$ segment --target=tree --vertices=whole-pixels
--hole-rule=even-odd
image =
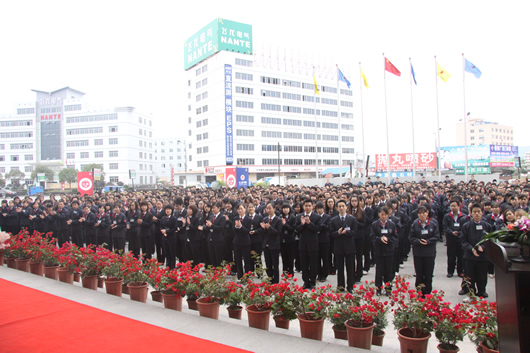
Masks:
[[[53,181],[55,176],[55,174],[53,170],[45,165],[41,165],[37,164],[31,174],[31,180],[35,180],[37,176],[37,174],[42,173],[44,173],[46,181]]]
[[[76,182],[77,180],[77,172],[79,172],[75,169],[68,168],[64,168],[59,172],[58,176],[61,183],[65,182],[69,182],[69,187],[71,187],[71,183]]]
[[[99,182],[98,181],[94,181],[95,187],[100,187],[101,185],[105,185],[105,174],[103,171],[103,164],[99,164],[94,163],[90,164],[84,165],[81,171],[84,172],[92,172],[94,168],[95,169],[100,169],[101,171],[101,178]]]
[[[17,169],[11,169],[10,172],[6,173],[5,175],[6,179],[11,179],[12,183],[19,185],[21,179],[24,179],[25,175],[26,174]]]

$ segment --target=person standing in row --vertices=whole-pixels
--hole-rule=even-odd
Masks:
[[[213,267],[220,267],[223,258],[224,242],[224,232],[226,220],[220,212],[222,206],[221,202],[217,202],[212,205],[212,215],[209,220],[206,221],[206,228],[208,231],[208,246],[209,254]]]
[[[436,253],[436,245],[440,238],[438,223],[434,220],[429,219],[429,209],[424,206],[419,206],[418,211],[418,218],[411,227],[409,239],[413,249],[414,261],[414,266],[416,274],[416,278],[415,287],[422,286],[422,294],[424,295],[432,293],[432,282]]]
[[[321,217],[312,211],[313,205],[311,199],[306,198],[303,202],[303,207],[304,213],[298,215],[295,229],[298,231],[300,239],[299,242],[299,252],[302,275],[304,283],[304,288],[311,289],[315,287],[316,281],[316,276],[318,269],[318,252],[319,244],[318,233]]]
[[[176,231],[178,231],[178,222],[176,218],[173,214],[173,208],[169,205],[164,206],[164,216],[160,220],[160,230],[162,235],[163,245],[163,250],[166,255],[167,266],[171,269],[176,268],[177,246],[177,238]]]
[[[139,227],[137,222],[139,215],[138,205],[136,201],[132,201],[125,209],[125,214],[127,223],[126,226],[126,238],[129,244],[128,250],[133,252],[134,256],[137,257],[140,255],[140,250],[139,231]]]
[[[443,225],[444,232],[446,236],[447,250],[447,277],[452,278],[455,270],[458,276],[463,277],[464,273],[464,269],[462,253],[462,246],[460,238],[461,232],[465,223],[469,222],[469,217],[460,212],[460,201],[453,198],[450,202],[450,212],[444,216]]]
[[[385,205],[379,209],[379,220],[374,221],[371,226],[371,237],[373,244],[375,263],[375,282],[377,294],[380,295],[384,284],[387,295],[390,292],[391,288],[385,285],[393,281],[395,272],[394,269],[394,258],[397,247],[396,245],[398,240],[397,227],[389,218],[391,212]]]
[[[97,221],[95,225],[96,229],[96,246],[104,246],[105,248],[110,249],[110,241],[109,228],[111,223],[110,218],[105,212],[105,207],[102,203],[99,207],[97,217]]]
[[[237,215],[234,219],[234,237],[233,241],[237,278],[242,279],[244,273],[247,273],[253,270],[252,262],[250,254],[251,252],[251,242],[249,233],[252,221],[246,213],[245,205],[241,204],[237,208],[238,217]]]
[[[321,282],[325,282],[329,273],[330,262],[329,261],[330,240],[329,233],[331,218],[328,214],[324,213],[324,204],[320,201],[316,203],[315,209],[317,213],[321,218],[318,234],[319,241],[318,260],[318,266],[317,279]]]
[[[267,270],[266,270],[268,277],[272,279],[272,283],[275,284],[279,283],[280,276],[279,265],[279,258],[281,243],[281,232],[283,224],[281,218],[275,215],[275,208],[271,201],[266,207],[267,215],[263,220],[263,221],[260,225],[263,230],[263,246],[266,265]]]
[[[358,224],[356,218],[346,213],[347,207],[345,200],[338,200],[336,206],[340,214],[331,220],[331,237],[335,239],[334,244],[335,263],[337,276],[337,288],[340,290],[345,290],[352,291],[355,283],[355,275],[354,264],[356,251],[354,237],[358,228]],[[347,281],[345,281],[344,270],[346,265],[346,271]]]
[[[201,235],[198,229],[200,224],[200,220],[198,214],[198,208],[194,205],[189,205],[187,209],[186,226],[185,225],[186,233],[186,246],[188,255],[188,259],[192,260],[194,265],[200,264],[201,252],[201,241],[200,237]]]
[[[115,251],[124,251],[125,247],[126,233],[126,220],[125,216],[121,211],[119,204],[114,204],[113,209],[111,216],[111,227],[110,225],[111,233],[112,244]]]
[[[146,201],[142,201],[140,205],[140,213],[137,222],[139,226],[139,238],[144,260],[147,259],[151,259],[153,254],[154,249],[153,240],[152,229],[153,215],[148,210],[149,205]]]

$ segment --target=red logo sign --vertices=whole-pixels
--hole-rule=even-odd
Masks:
[[[77,178],[78,184],[77,191],[83,195],[93,195],[94,189],[93,177],[92,172],[78,172],[77,174]]]
[[[226,168],[226,186],[232,188],[237,186],[237,179],[236,168]]]

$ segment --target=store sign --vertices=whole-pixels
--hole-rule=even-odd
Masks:
[[[414,170],[414,164],[413,160],[415,155],[416,165],[416,170],[436,170],[436,152],[429,152],[427,153],[406,153],[390,154],[390,170],[395,171]],[[388,159],[386,154],[376,154],[376,170],[387,171],[388,169]]]
[[[239,188],[243,187],[246,189],[249,185],[248,186],[249,174],[249,169],[247,168],[236,168],[237,180],[237,187]]]
[[[226,168],[226,186],[232,188],[237,187],[237,176],[236,169],[235,167],[233,168]]]
[[[226,165],[232,165],[234,160],[233,155],[233,115],[232,92],[232,66],[225,63],[225,73],[224,77],[225,87],[225,132],[226,154]]]
[[[44,115],[40,115],[40,120],[43,121],[60,120],[61,118],[61,114],[42,114]]]
[[[49,105],[62,104],[62,98],[60,97],[56,97],[58,98],[48,98],[44,99],[44,98],[39,100],[39,104],[42,106],[43,105]]]
[[[185,42],[184,59],[184,69],[187,70],[214,54],[221,50],[242,53],[252,55],[253,51],[252,36],[252,26],[245,24],[218,18],[213,21],[204,27],[192,36]]]
[[[475,145],[473,146],[467,146],[468,166],[468,174],[490,174],[490,145]],[[455,170],[456,174],[465,174],[465,146],[455,146],[453,147],[441,147],[441,165],[443,169]]]
[[[77,175],[77,179],[78,183],[77,190],[81,195],[93,195],[94,187],[93,179],[93,175],[92,172],[78,172]]]

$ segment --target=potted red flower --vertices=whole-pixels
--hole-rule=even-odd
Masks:
[[[226,290],[223,285],[226,280],[226,276],[230,274],[230,266],[224,267],[209,267],[204,274],[198,274],[198,291],[199,297],[197,300],[198,309],[201,316],[214,319],[218,319],[220,305],[226,297]]]
[[[483,353],[491,353],[499,351],[498,322],[497,321],[497,306],[496,302],[489,302],[485,300],[473,300],[471,303],[472,318],[469,329],[469,334],[471,339],[476,345],[481,347]]]
[[[280,283],[271,285],[270,289],[272,293],[272,298],[271,311],[276,327],[288,329],[290,321],[296,319],[297,315],[295,305],[296,303],[293,297],[295,287],[294,282],[297,280],[290,275],[282,275],[282,280]]]
[[[330,292],[331,286],[328,285],[312,289],[313,290],[304,289],[299,286],[295,286],[293,293],[293,298],[301,330],[301,337],[310,339],[322,340],[324,321],[328,315],[329,308],[332,302],[333,296]]]
[[[131,300],[133,300],[145,303],[147,299],[148,285],[147,280],[149,276],[148,268],[144,268],[140,259],[134,256],[135,255],[131,252],[122,255],[123,279],[128,288]]]
[[[72,284],[74,279],[74,274],[79,271],[80,264],[81,260],[81,254],[79,248],[74,244],[64,243],[62,247],[55,250],[55,254],[58,262],[61,267],[56,271],[58,271],[59,279],[60,281]]]

